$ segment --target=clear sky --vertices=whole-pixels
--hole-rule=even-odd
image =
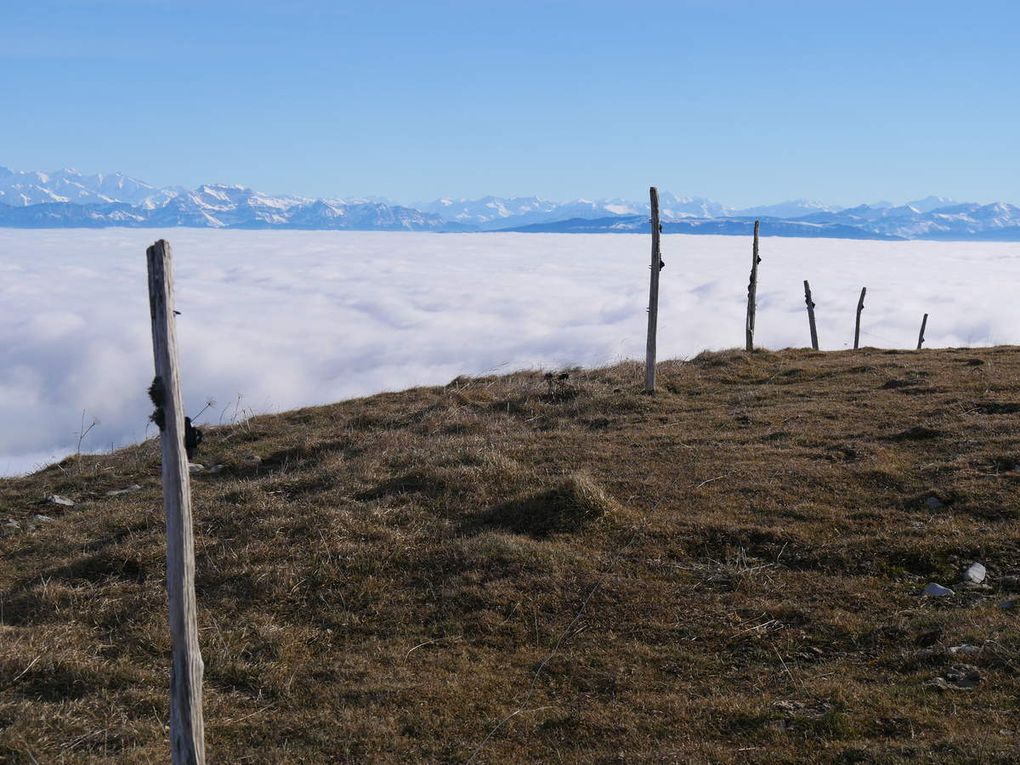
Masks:
[[[802,197],[839,204],[940,194],[970,201],[1020,201],[1020,8],[1016,0],[761,0],[586,1],[348,0],[3,0],[0,5],[0,164],[20,169],[76,168],[90,172],[119,170],[156,184],[241,183],[266,191],[322,196],[378,195],[405,202],[487,194],[642,198],[650,184],[739,206]]]

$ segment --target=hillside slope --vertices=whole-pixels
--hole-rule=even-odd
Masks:
[[[223,467],[194,476],[198,582],[209,762],[1016,762],[1020,757],[1020,607],[1011,591],[1020,585],[1020,348],[907,352],[728,352],[661,364],[658,396],[641,395],[639,365],[575,371],[551,393],[539,372],[472,379],[271,416],[208,431],[200,462]],[[0,485],[0,762],[166,762],[168,659],[157,446],[152,441],[111,455],[82,458]],[[963,587],[960,575],[972,560],[988,567],[982,586]],[[954,588],[949,598],[919,597],[930,581]],[[50,493],[72,498],[74,508],[41,503]]]

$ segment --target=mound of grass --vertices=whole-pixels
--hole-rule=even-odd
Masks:
[[[529,494],[494,507],[483,516],[482,523],[503,527],[514,532],[542,538],[555,533],[576,532],[619,510],[619,505],[594,479],[583,473],[574,473],[559,482],[553,487],[535,494]]]

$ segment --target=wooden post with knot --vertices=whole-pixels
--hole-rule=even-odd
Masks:
[[[805,299],[808,315],[812,349],[818,351],[819,349],[816,326],[815,315],[814,310],[815,306],[808,281],[804,280],[804,285]]]
[[[205,765],[202,689],[203,665],[199,647],[195,587],[195,568],[189,470],[185,442],[185,420],[181,389],[179,355],[176,340],[171,246],[164,240],[160,240],[146,250],[155,374],[155,379],[149,393],[157,409],[152,418],[160,428],[161,466],[167,537],[167,587],[172,647],[170,725],[171,762],[175,765]]]
[[[756,298],[758,265],[761,261],[759,254],[759,235],[760,221],[756,220],[754,225],[752,265],[748,289],[748,294],[746,324],[746,351],[751,352],[754,347],[754,335],[756,308]]]
[[[917,345],[917,350],[921,350],[925,339],[925,334],[926,326],[928,318],[928,314],[924,313],[920,329]]]
[[[650,187],[652,245],[651,250],[650,283],[650,290],[648,310],[648,322],[646,352],[645,392],[651,394],[655,393],[657,320],[658,306],[659,278],[663,265],[661,257],[660,242],[661,227],[660,222],[658,193],[656,187]]]
[[[860,294],[858,305],[857,304],[854,340],[854,348],[856,351],[859,347],[860,334],[861,314],[864,308],[864,304],[866,293],[866,287],[863,287]]]

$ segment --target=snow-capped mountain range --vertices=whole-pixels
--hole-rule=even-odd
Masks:
[[[272,196],[243,187],[207,183],[191,191],[180,187],[158,188],[123,175],[84,175],[74,170],[63,170],[52,173],[16,172],[0,166],[0,226],[26,228],[97,227],[198,227],[254,229],[268,228],[378,230],[443,230],[447,224],[440,217],[402,206],[367,200],[317,200],[291,196]]]
[[[532,197],[486,197],[475,200],[445,198],[408,206],[372,199],[315,199],[293,196],[272,196],[240,186],[206,184],[192,190],[176,187],[159,188],[119,173],[87,175],[68,168],[51,173],[14,171],[0,166],[0,226],[21,228],[110,227],[198,227],[252,229],[301,229],[457,232],[494,231],[585,233],[648,231],[650,203],[616,199],[558,202]],[[923,239],[1020,241],[1020,208],[1007,203],[961,203],[941,197],[929,197],[901,205],[879,202],[844,209],[802,199],[737,210],[707,199],[661,192],[660,214],[665,232],[727,234],[745,234],[759,218],[765,235],[877,239]]]
[[[26,206],[49,203],[98,204],[119,202],[148,207],[157,207],[176,192],[169,189],[159,189],[119,173],[109,174],[84,175],[73,169],[65,169],[49,173],[33,171],[18,173],[0,165],[0,204],[12,206]]]

